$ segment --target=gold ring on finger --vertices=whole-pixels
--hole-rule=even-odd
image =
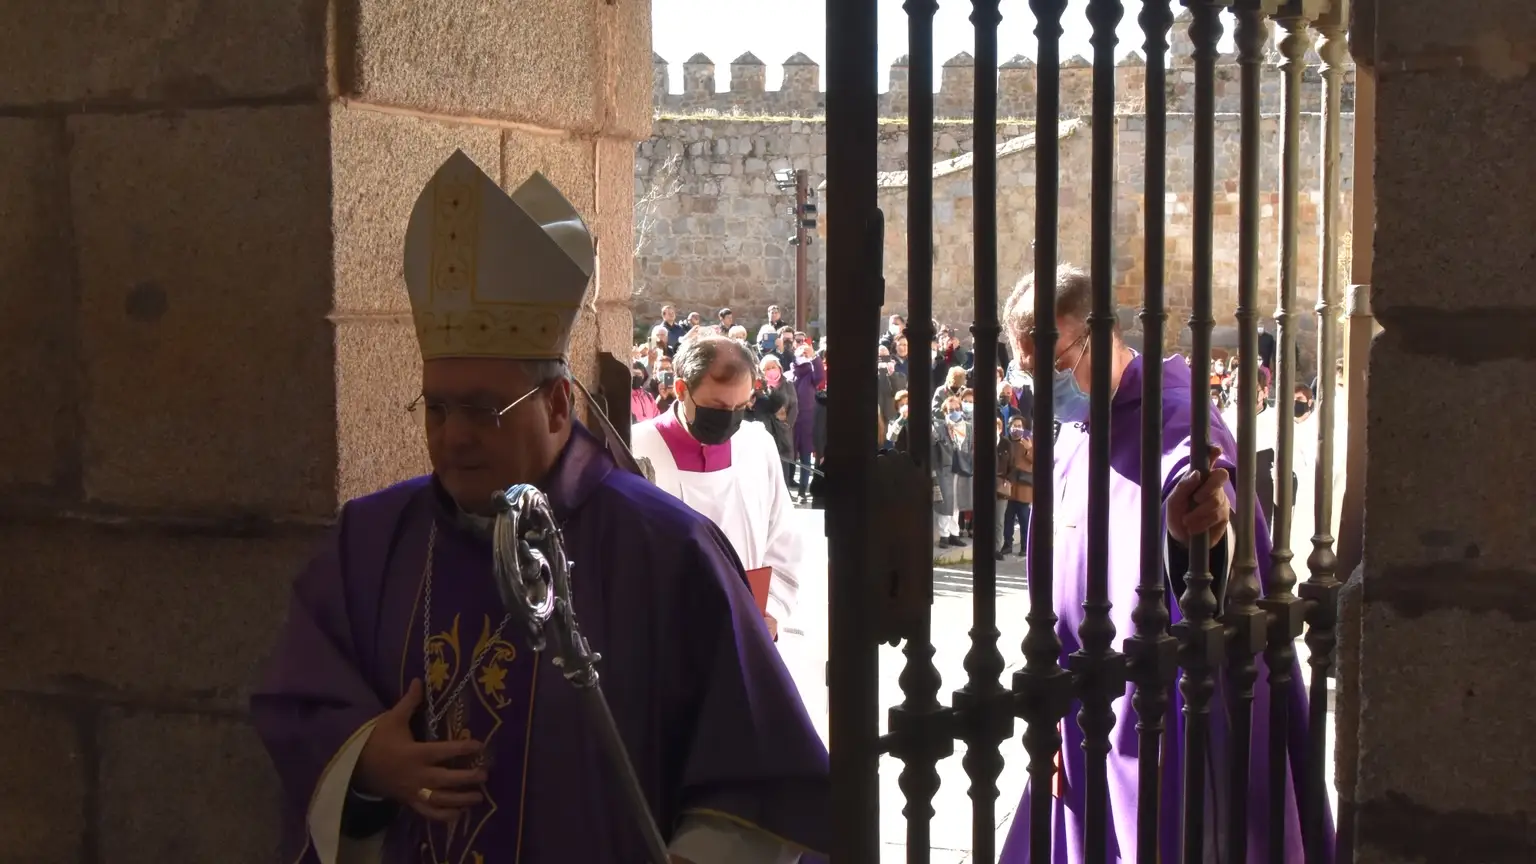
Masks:
[[[424,787],[417,790],[417,798],[423,803],[430,803],[433,794],[433,790]]]

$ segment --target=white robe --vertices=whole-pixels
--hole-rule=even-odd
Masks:
[[[745,570],[772,567],[767,610],[784,630],[796,610],[803,551],[801,540],[793,529],[793,512],[776,443],[767,428],[755,421],[745,421],[728,443],[731,449],[731,465],[712,472],[681,471],[657,424],[666,414],[631,427],[631,449],[635,456],[650,459],[657,485],[715,523],[729,539]]]

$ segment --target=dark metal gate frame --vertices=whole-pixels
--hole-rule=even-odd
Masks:
[[[910,456],[871,453],[866,436],[875,396],[875,345],[883,296],[882,215],[876,206],[877,0],[828,0],[828,325],[840,371],[829,404],[830,694],[836,861],[875,864],[880,853],[878,759],[885,752],[902,759],[909,862],[927,862],[938,764],[963,740],[973,809],[973,861],[993,862],[1001,748],[1021,717],[1032,787],[1050,789],[1061,741],[1058,726],[1076,702],[1087,755],[1085,861],[1106,861],[1109,736],[1115,720],[1111,705],[1132,681],[1140,752],[1158,753],[1175,677],[1186,705],[1182,858],[1189,864],[1203,861],[1208,721],[1216,680],[1223,674],[1237,706],[1230,788],[1247,788],[1249,728],[1260,653],[1275,672],[1265,682],[1278,697],[1290,683],[1295,640],[1309,624],[1311,729],[1324,729],[1338,589],[1330,534],[1334,363],[1320,361],[1317,519],[1308,580],[1297,593],[1290,546],[1291,484],[1278,482],[1270,591],[1261,597],[1254,530],[1259,245],[1260,77],[1269,18],[1279,26],[1282,82],[1278,393],[1289,394],[1295,381],[1301,75],[1311,27],[1323,37],[1323,251],[1318,284],[1318,357],[1331,359],[1338,350],[1338,109],[1348,0],[1187,0],[1195,71],[1194,234],[1191,368],[1209,369],[1213,318],[1215,68],[1224,11],[1231,5],[1241,71],[1239,259],[1239,402],[1236,540],[1224,609],[1217,604],[1207,542],[1196,536],[1179,604],[1183,620],[1170,629],[1164,578],[1161,497],[1144,494],[1135,630],[1117,653],[1108,597],[1110,360],[1112,350],[1116,28],[1126,10],[1119,0],[1087,0],[1093,30],[1090,477],[1087,601],[1078,650],[1061,666],[1052,605],[1053,471],[1037,469],[1024,667],[1004,689],[996,620],[995,497],[981,493],[975,506],[974,618],[965,684],[944,707],[931,639],[932,566],[927,547],[892,554],[892,525],[925,526],[929,506],[930,400],[910,400]],[[909,29],[908,325],[911,381],[931,382],[932,282],[932,153],[933,0],[905,0]],[[997,361],[996,77],[999,0],[973,0],[976,81],[974,171],[976,368],[992,369]],[[1164,257],[1167,48],[1174,17],[1171,0],[1143,0],[1138,18],[1146,48],[1145,283],[1141,320],[1146,356],[1161,357],[1165,346]],[[1060,39],[1067,0],[1029,0],[1038,39],[1035,273],[1054,274],[1058,263]],[[1036,281],[1035,429],[1052,428],[1051,386],[1056,344],[1054,279]],[[1323,862],[1326,782],[1323,733],[1309,738],[1302,812],[1309,862]],[[1162,380],[1149,374],[1143,380],[1142,489],[1161,488]],[[903,702],[889,711],[889,734],[878,733],[878,643],[904,638]],[[1270,700],[1271,827],[1285,818],[1287,701]],[[1224,861],[1247,861],[1247,800],[1238,795],[1226,812]],[[1030,861],[1051,861],[1050,795],[1033,797]],[[1190,452],[1195,470],[1208,471],[1209,400],[1194,400]],[[1137,813],[1139,861],[1157,861],[1158,807]],[[1291,472],[1293,427],[1279,423],[1277,477]],[[1140,762],[1141,800],[1156,800],[1158,763]],[[996,450],[980,446],[974,455],[977,476],[996,476]],[[976,391],[976,417],[994,416],[998,393],[986,385]],[[1283,830],[1270,830],[1266,858],[1287,861]],[[1053,464],[1053,439],[1036,437],[1036,466]]]

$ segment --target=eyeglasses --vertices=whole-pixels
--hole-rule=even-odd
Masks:
[[[451,403],[437,400],[429,400],[423,393],[405,407],[408,412],[415,413],[420,409],[424,414],[426,425],[430,428],[440,427],[446,423],[450,416],[457,414],[461,416],[472,426],[479,429],[490,430],[499,429],[504,415],[538,391],[540,387],[535,387],[505,406],[498,408],[493,406]]]
[[[1090,333],[1086,333],[1068,345],[1066,349],[1057,355],[1054,366],[1055,371],[1060,372],[1074,370],[1086,352]],[[1078,358],[1066,369],[1062,369],[1062,364],[1066,357],[1079,347]]]

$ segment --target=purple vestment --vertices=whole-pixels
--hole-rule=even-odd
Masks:
[[[1126,367],[1112,404],[1109,592],[1117,651],[1135,631],[1131,620],[1140,573],[1140,442],[1143,358],[1138,356]],[[1084,616],[1087,572],[1089,461],[1088,434],[1083,424],[1063,424],[1055,449],[1056,504],[1053,597],[1062,662],[1080,647],[1078,631]],[[1116,717],[1109,757],[1109,861],[1137,861],[1138,756],[1137,717],[1131,703],[1132,685],[1127,685],[1124,696],[1112,703]],[[1083,863],[1086,760],[1075,701],[1063,725],[1063,797],[1054,799],[1052,864]],[[1269,790],[1268,747],[1270,697],[1267,668],[1261,657],[1253,707],[1248,798],[1248,861],[1243,864],[1267,862]],[[1229,715],[1232,704],[1220,670],[1210,716],[1212,732],[1208,753],[1205,861],[1225,863],[1226,840]],[[1188,468],[1191,424],[1191,375],[1182,357],[1164,360],[1162,495],[1164,502]],[[1163,739],[1159,861],[1180,861],[1183,737],[1182,699],[1175,688]],[[1307,722],[1307,699],[1299,668],[1289,690],[1289,772],[1285,822],[1287,861],[1300,864],[1304,859],[1297,799],[1301,792]],[[1029,812],[1032,789],[1026,788],[999,860],[1005,864],[1029,862]],[[1214,407],[1210,413],[1211,442],[1223,451],[1217,465],[1235,473],[1236,443]],[[1268,585],[1270,540],[1262,514],[1252,505],[1243,511],[1254,514],[1260,581]],[[1182,620],[1176,600],[1182,592],[1183,572],[1170,574],[1168,602],[1173,623]],[[1228,483],[1228,500],[1237,500],[1233,486]]]
[[[354,731],[397,702],[412,678],[424,675],[441,708],[456,691],[465,710],[449,710],[444,723],[485,743],[489,769],[485,801],[450,831],[403,809],[389,823],[384,860],[390,864],[565,864],[618,864],[645,860],[642,842],[577,694],[546,656],[535,655],[516,621],[495,639],[464,689],[457,690],[465,668],[505,615],[493,581],[489,542],[462,528],[441,488],[429,478],[418,478],[346,504],[331,542],[296,582],[291,611],[266,680],[252,701],[253,718],[281,776],[288,808],[287,862],[300,855],[307,841],[304,816],[327,763]],[[573,596],[582,632],[601,656],[601,684],[664,837],[690,812],[722,814],[809,849],[826,850],[830,835],[828,757],[767,632],[731,545],[709,521],[642,478],[619,469],[603,446],[579,424],[543,489],[560,521],[572,567]],[[424,650],[423,594],[429,530],[435,524],[432,614]]]
[[[797,360],[791,368],[790,373],[800,408],[793,430],[795,457],[808,456],[814,451],[814,433],[817,408],[815,397],[817,389],[824,379],[825,372],[820,357],[814,357],[809,360]]]

